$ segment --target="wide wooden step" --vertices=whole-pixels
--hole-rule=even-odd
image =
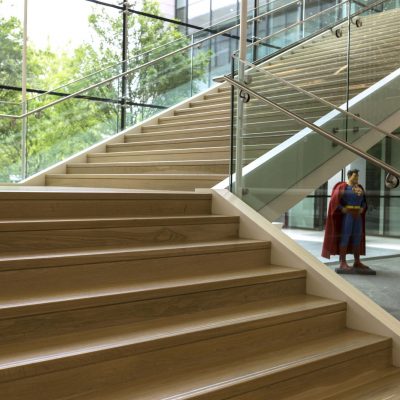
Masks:
[[[358,386],[343,393],[333,395],[325,398],[324,400],[396,400],[400,398],[400,371],[396,368],[392,368],[385,374],[374,374],[369,380],[365,377],[360,378]]]
[[[43,391],[42,400],[68,399],[66,398],[109,400],[135,399],[139,400],[194,399],[225,398],[232,398],[263,387],[303,376],[302,379],[322,369],[364,357],[364,360],[371,360],[370,354],[377,354],[377,358],[385,358],[387,367],[389,355],[390,340],[350,330],[338,331],[333,332],[331,324],[323,324],[324,317],[308,321],[308,340],[304,337],[295,340],[296,331],[307,322],[303,321],[283,324],[277,329],[259,329],[165,349],[124,358],[80,367],[73,370],[66,370],[24,379],[20,382],[15,380],[3,383],[0,387],[0,391],[10,400],[33,399],[32,393],[37,392],[46,381],[46,391]],[[57,382],[66,382],[73,377],[75,385],[57,384]],[[305,386],[298,382],[297,391]],[[286,338],[294,340],[288,346]],[[381,361],[380,364],[383,369],[385,363]],[[284,337],[278,332],[286,332]],[[246,342],[250,346],[240,346]]]
[[[225,146],[229,144],[229,133],[230,127],[226,126],[223,130],[217,132],[212,135],[204,137],[201,136],[202,132],[200,131],[197,132],[197,137],[173,139],[174,138],[165,138],[164,140],[146,141],[140,141],[136,142],[130,141],[125,143],[113,144],[107,145],[107,152],[141,151],[152,150],[191,148],[191,149],[196,148],[210,147]]]
[[[224,127],[223,128],[214,126],[206,129],[201,128],[197,128],[197,119],[193,117],[193,121],[188,124],[186,129],[175,130],[169,131],[165,131],[142,133],[126,134],[124,137],[126,143],[133,142],[161,141],[175,139],[195,139],[199,137],[208,137],[221,135],[230,133],[230,128]]]
[[[230,117],[230,110],[226,109],[228,110],[223,111],[219,111],[219,110],[216,111],[210,110],[201,114],[197,115],[198,120],[199,119],[205,119],[207,120],[212,119],[215,117]],[[184,114],[180,115],[174,113],[174,115],[167,117],[162,117],[157,120],[161,124],[179,120],[180,121],[185,121],[191,118],[187,115]],[[229,86],[225,89],[230,90]],[[181,110],[175,110],[177,111],[181,111],[184,109],[179,109]],[[218,89],[219,91],[223,88],[222,87]]]
[[[331,315],[334,319],[345,310],[345,303],[304,295],[297,295],[277,298],[266,301],[251,302],[233,307],[223,307],[181,315],[157,318],[151,320],[90,330],[86,332],[75,332],[70,334],[44,338],[15,345],[0,345],[0,381],[20,378],[63,369],[67,364],[69,368],[88,363],[100,362],[130,355],[153,351],[169,347],[225,335],[284,324],[299,320]]]
[[[203,100],[203,104],[201,106],[185,108],[183,109],[178,109],[174,111],[175,115],[179,115],[179,116],[183,115],[194,114],[202,114],[210,111],[210,107],[205,104]],[[215,106],[217,105],[213,105],[212,109],[215,113],[215,111],[221,112],[228,113],[230,114],[230,103],[229,101],[224,101],[221,105]],[[227,98],[229,98],[229,95],[227,95]]]
[[[232,397],[235,400],[264,400],[271,397],[275,400],[308,400],[312,399],[329,400],[334,393],[332,400],[347,399],[345,392],[350,389],[356,393],[366,384],[377,379],[382,381],[385,386],[385,380],[397,372],[399,370],[390,366],[390,351],[387,350],[379,351],[353,358],[311,373],[306,374],[287,380],[281,381],[241,395]],[[371,395],[370,400],[381,400],[385,397]],[[369,398],[360,396],[356,400],[364,400]],[[377,386],[381,386],[378,382]]]
[[[147,189],[168,190],[181,190],[190,191],[199,188],[209,188],[226,178],[226,174],[167,174],[162,174],[52,174],[46,175],[46,185],[51,186],[89,187],[110,188]]]
[[[160,130],[168,131],[178,129],[184,129],[188,126],[188,121],[183,121],[177,122],[174,120],[170,120],[166,121],[162,119],[157,125],[147,125],[142,128],[142,132],[152,132]],[[198,127],[217,126],[229,125],[230,121],[230,115],[225,116],[214,116],[213,118],[205,119],[202,118],[196,121]],[[207,96],[204,97],[207,98]]]
[[[25,295],[9,293],[3,295],[0,305],[0,319],[11,318],[92,307],[97,307],[91,311],[98,314],[97,318],[101,316],[101,310],[96,308],[101,306],[175,296],[228,288],[262,284],[293,279],[301,279],[305,276],[304,271],[269,265],[264,261],[264,266],[252,266],[245,270],[241,270],[235,266],[231,268],[227,267],[210,271],[200,266],[192,271],[184,270],[181,265],[171,270],[169,276],[161,271],[160,275],[149,278],[147,273],[136,264],[136,268],[141,274],[137,280],[127,276],[124,282],[117,278],[106,287],[95,283],[90,287],[78,284],[76,288],[71,285],[62,291],[57,291],[53,288],[37,290],[30,288]],[[153,263],[153,270],[156,268]]]
[[[157,173],[205,173],[228,174],[229,159],[222,159],[220,160],[208,160],[166,161],[158,161],[154,162],[150,161],[146,162],[96,163],[85,163],[69,164],[67,167],[67,174],[84,174],[88,173],[95,174],[118,174]]]
[[[65,220],[53,219],[49,220],[9,221],[0,221],[0,251],[1,257],[16,253],[41,253],[45,251],[52,251],[74,249],[88,249],[100,247],[105,248],[114,248],[141,247],[149,245],[153,246],[158,244],[218,241],[238,237],[238,217],[214,216],[207,216],[147,217],[79,219],[69,219]]]
[[[159,191],[147,192],[142,192],[113,189],[48,188],[44,190],[34,187],[22,187],[18,189],[11,187],[8,191],[0,191],[0,220],[9,220],[43,219],[52,218],[58,219],[65,218],[130,217],[196,215],[211,215],[211,195],[207,194]]]
[[[120,152],[106,153],[90,153],[87,158],[89,163],[118,162],[149,161],[192,160],[211,160],[225,158],[225,159],[230,157],[230,146],[220,146],[218,147],[194,148],[183,149],[163,150],[141,151]]]

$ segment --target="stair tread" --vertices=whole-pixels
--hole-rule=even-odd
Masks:
[[[202,173],[201,174],[197,173],[175,174],[171,173],[159,174],[141,173],[143,174],[117,174],[113,173],[109,174],[100,173],[98,174],[47,174],[46,177],[59,178],[77,179],[86,178],[105,178],[114,179],[118,177],[120,179],[142,179],[146,180],[151,179],[194,179],[198,180],[211,178],[218,179],[220,178],[225,179],[227,175],[225,174],[216,174],[210,173],[206,174]]]
[[[400,400],[400,372],[398,368],[394,369],[390,368],[387,376],[379,377],[378,380],[364,382],[360,381],[360,387],[354,388],[344,392],[340,393],[340,395],[335,395],[327,397],[323,400]]]
[[[210,393],[240,385],[246,385],[254,389],[258,387],[254,383],[261,385],[260,380],[268,378],[272,380],[274,376],[281,374],[292,377],[305,373],[301,370],[302,366],[309,370],[313,368],[319,368],[323,365],[330,365],[338,360],[352,358],[370,351],[384,349],[390,345],[390,341],[381,337],[347,329],[334,335],[299,344],[291,344],[287,348],[276,351],[262,352],[244,346],[216,361],[205,370],[195,366],[176,377],[172,376],[160,377],[155,385],[150,382],[132,383],[109,388],[77,396],[76,400],[188,400],[197,395]]]
[[[151,140],[135,142],[134,141],[114,144],[107,145],[111,148],[124,147],[135,145],[143,145],[166,144],[172,144],[187,143],[207,141],[211,141],[226,140],[231,136],[227,134],[225,135],[201,136],[185,138],[178,138],[155,140]],[[177,131],[173,131],[169,132],[165,131],[166,134],[177,133]],[[158,134],[162,132],[151,132]],[[215,127],[211,128],[206,128],[209,130]]]
[[[103,328],[69,334],[16,344],[0,345],[0,369],[10,368],[33,364],[68,357],[110,350],[169,338],[194,333],[211,331],[234,325],[245,325],[253,322],[262,321],[262,326],[268,326],[280,324],[300,318],[306,318],[317,315],[345,310],[345,303],[307,295],[296,295],[261,301],[257,301],[233,307],[224,307],[171,317],[158,318],[153,320]],[[241,330],[250,329],[245,327]]]
[[[105,261],[109,259],[116,261],[126,259],[141,259],[166,257],[172,255],[181,255],[198,254],[229,251],[235,250],[240,251],[248,249],[269,248],[271,243],[259,240],[245,239],[238,238],[236,239],[196,243],[160,244],[152,246],[130,248],[121,248],[101,249],[97,248],[80,250],[70,249],[67,251],[61,251],[32,253],[22,254],[21,252],[16,255],[0,257],[0,270],[6,270],[16,268],[34,268],[36,265],[46,267],[50,266],[73,265],[76,258],[78,263],[87,258],[90,263]]]
[[[193,123],[197,122],[201,124],[211,123],[220,122],[230,121],[230,116],[223,117],[219,116],[216,117],[218,118],[210,119],[202,119],[191,121],[191,123]],[[167,121],[169,122],[162,122],[162,121],[158,124],[146,125],[146,128],[150,128],[162,126],[168,127],[166,126],[180,126],[185,124],[185,122],[173,122]],[[220,93],[216,94],[214,95],[220,95],[218,94]]]
[[[68,229],[85,229],[113,227],[136,226],[152,226],[176,224],[192,224],[225,223],[231,223],[238,222],[238,217],[234,217],[221,215],[185,215],[181,216],[149,217],[131,217],[117,218],[113,217],[105,218],[94,218],[48,219],[10,220],[0,220],[0,232],[28,230],[45,230]]]
[[[214,160],[179,160],[157,161],[144,161],[122,162],[86,163],[78,163],[68,164],[68,167],[79,167],[94,166],[92,167],[101,166],[122,166],[120,167],[128,166],[153,166],[186,165],[212,165],[223,164],[221,165],[229,164],[229,159],[216,159]]]
[[[17,199],[33,199],[53,200],[64,199],[85,199],[89,200],[98,198],[105,199],[118,199],[122,200],[139,199],[205,199],[211,200],[212,195],[207,193],[195,193],[187,191],[159,190],[127,189],[109,188],[59,187],[37,186],[10,186],[0,187],[0,200]]]
[[[226,271],[194,276],[171,276],[167,279],[138,282],[131,284],[96,288],[73,290],[63,293],[58,292],[31,296],[27,298],[16,297],[0,300],[0,317],[5,318],[18,315],[39,314],[65,309],[83,308],[128,301],[136,301],[141,299],[175,295],[200,291],[211,290],[222,287],[230,287],[261,283],[271,282],[288,279],[304,278],[306,271],[273,265],[266,265],[261,267],[248,268],[243,271]]]

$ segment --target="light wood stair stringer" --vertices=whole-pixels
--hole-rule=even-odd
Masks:
[[[279,229],[226,189],[213,189],[209,190],[199,189],[197,193],[213,193],[212,212],[222,215],[235,215],[240,217],[239,233],[240,237],[255,240],[268,240],[274,249],[271,255],[271,262],[283,266],[292,265],[307,271],[307,293],[347,302],[347,325],[351,328],[393,338],[393,364],[400,368],[400,322],[384,310],[368,297],[328,268],[310,253],[290,238]]]

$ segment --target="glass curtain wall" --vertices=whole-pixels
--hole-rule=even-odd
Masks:
[[[222,20],[239,14],[240,8],[240,0],[176,0],[176,16],[187,24],[206,27],[215,24]],[[286,27],[341,2],[341,0],[300,0],[291,7],[286,7],[281,13],[277,13],[260,19],[253,25],[250,37],[255,40],[265,37]],[[219,55],[218,64],[229,62],[229,58],[232,52],[227,41],[220,37],[215,44],[214,49]],[[269,5],[274,2],[270,0],[248,0],[248,9],[254,9],[254,18],[258,15],[269,11]],[[262,46],[254,48],[253,60],[257,60],[273,53],[277,49],[273,47]],[[292,38],[282,35],[280,47],[284,47]],[[185,27],[183,30],[188,34],[193,33],[193,28]],[[288,35],[293,36],[295,33],[292,29]]]

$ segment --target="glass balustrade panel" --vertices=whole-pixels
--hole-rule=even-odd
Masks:
[[[400,27],[398,20],[400,13],[400,3],[395,0],[388,0],[357,15],[350,24],[349,61],[349,88],[350,92],[349,105],[349,110],[375,124],[383,127],[392,132],[400,126],[395,121],[400,108]]]

